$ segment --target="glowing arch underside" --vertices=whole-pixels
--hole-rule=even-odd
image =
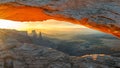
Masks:
[[[101,22],[103,19],[103,22],[107,22],[102,18],[105,18],[108,22],[108,24],[104,23],[97,23],[100,21],[96,22],[98,21],[94,20],[94,17],[96,17],[96,14],[95,16],[91,16],[91,18],[88,14],[88,18],[86,15],[82,17],[79,19],[75,17],[73,16],[75,15],[71,15],[68,13],[59,13],[63,11],[59,10],[57,10],[50,8],[52,7],[46,6],[48,7],[44,6],[43,7],[33,6],[28,6],[20,4],[18,6],[18,4],[14,2],[10,2],[10,3],[1,4],[0,7],[0,19],[5,19],[19,21],[40,21],[44,20],[53,19],[58,20],[71,22],[71,23],[83,25],[90,28],[102,31],[107,33],[112,34],[120,38],[120,27],[119,25],[115,25],[117,24],[113,22],[115,21],[110,18],[105,16],[102,15],[102,14],[98,17],[102,19]],[[78,9],[76,8],[74,9],[72,10],[74,10]],[[118,13],[116,13],[112,12],[114,13],[114,15]],[[120,18],[120,17],[116,17],[119,18]],[[61,9],[60,7],[59,9]],[[66,9],[65,7],[64,9]]]

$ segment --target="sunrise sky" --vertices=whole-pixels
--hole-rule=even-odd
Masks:
[[[0,28],[12,29],[21,30],[34,29],[49,29],[62,28],[87,28],[85,27],[80,25],[72,24],[68,22],[61,21],[51,20],[53,19],[49,20],[43,21],[29,22],[31,21],[27,22],[21,22],[8,20],[0,19]],[[34,23],[34,24],[33,25],[33,23]]]

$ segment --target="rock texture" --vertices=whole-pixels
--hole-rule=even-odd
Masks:
[[[112,56],[103,54],[92,54],[88,53],[91,55],[77,56],[70,56],[64,53],[51,48],[45,47],[43,47],[47,45],[35,45],[35,44],[31,42],[30,37],[25,33],[27,32],[22,32],[14,30],[0,29],[0,68],[119,68],[120,66],[120,61],[119,52],[117,53],[112,54]]]
[[[108,55],[104,56],[98,56],[96,60],[93,60],[92,57],[88,56],[83,58],[79,57],[76,57],[72,58],[73,66],[73,68],[119,68],[120,66],[119,65],[120,61],[119,63],[119,58],[117,57],[106,56]],[[94,56],[93,55],[93,57],[94,57]]]
[[[57,51],[53,49],[40,46],[30,44],[24,43],[25,44],[18,43],[17,44],[11,45],[6,44],[2,45],[1,44],[0,53],[0,63],[1,67],[0,68],[55,68],[55,66],[59,68],[65,67],[63,68],[68,68],[70,67],[70,63],[68,63],[69,61],[69,56],[61,52]]]
[[[94,55],[93,56],[77,57],[74,56],[74,57],[68,55],[58,51],[51,48],[44,47],[26,43],[22,44],[23,43],[15,43],[11,45],[10,43],[3,43],[5,44],[0,44],[0,68],[119,68],[120,66],[120,58],[118,57],[114,57],[106,55],[104,56],[99,56],[95,58],[97,59],[93,59]]]
[[[119,6],[120,1],[118,0],[0,0],[0,18],[3,19],[7,19],[21,21],[38,21],[50,19],[60,20],[64,21],[68,21],[72,23],[79,24],[86,26],[90,28],[96,29],[104,32],[112,34],[118,37],[120,37],[120,19],[120,4]]]

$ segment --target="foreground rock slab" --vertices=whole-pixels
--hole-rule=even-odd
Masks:
[[[94,60],[92,56],[81,57],[71,56],[70,56],[59,51],[55,50],[54,49],[41,46],[25,43],[13,43],[12,45],[7,43],[3,44],[5,45],[1,44],[0,45],[0,68],[91,68],[89,67],[96,68],[115,68],[120,67],[120,58],[118,57],[114,57],[106,55],[107,56],[98,56],[96,60]]]

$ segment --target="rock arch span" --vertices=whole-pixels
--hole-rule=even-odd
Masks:
[[[71,22],[71,23],[83,25],[90,28],[98,30],[111,34],[120,38],[120,5],[119,6],[120,2],[119,0],[86,0],[0,0],[0,19],[6,19],[18,21],[41,21],[45,20],[52,19],[58,20]]]

